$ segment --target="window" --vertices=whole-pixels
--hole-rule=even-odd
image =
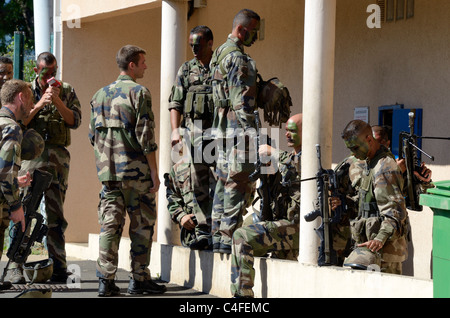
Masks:
[[[378,4],[381,10],[381,22],[394,22],[408,19],[414,17],[414,0],[377,0],[377,4]]]

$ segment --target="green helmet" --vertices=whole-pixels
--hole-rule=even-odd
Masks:
[[[24,132],[21,147],[21,160],[32,160],[40,156],[44,150],[45,144],[44,140],[40,134],[33,129],[28,129]]]
[[[344,259],[344,266],[349,267],[356,269],[367,270],[371,268],[375,270],[377,265],[379,270],[381,263],[381,255],[377,252],[373,252],[365,247],[356,247],[350,254],[347,258]]]
[[[50,279],[53,273],[53,261],[50,257],[49,259],[42,260],[34,262],[25,263],[23,266],[24,272],[26,276],[30,281],[30,284],[35,283],[45,283],[49,279]]]

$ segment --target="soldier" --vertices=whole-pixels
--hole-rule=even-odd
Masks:
[[[0,195],[0,210],[3,210],[4,205],[10,206],[6,217],[16,223],[20,222],[22,232],[25,231],[25,225],[24,212],[21,201],[20,194],[20,187],[29,186],[31,183],[30,172],[21,177],[17,176],[21,165],[21,145],[23,136],[21,128],[17,121],[22,120],[28,116],[33,106],[33,98],[31,90],[28,84],[20,80],[10,80],[4,84],[1,92],[0,99],[3,106],[0,110],[0,127],[2,132],[0,140],[0,174],[2,185]],[[0,236],[3,237],[5,228],[0,228]],[[0,253],[0,257],[3,250],[3,245]]]
[[[179,70],[169,100],[169,107],[171,120],[172,134],[171,138],[174,149],[182,147],[187,150],[190,161],[185,164],[183,171],[186,172],[185,167],[190,169],[189,178],[183,185],[185,191],[191,192],[192,198],[189,199],[190,213],[182,215],[181,220],[172,219],[188,229],[195,227],[197,240],[190,245],[190,249],[211,249],[211,218],[212,200],[210,200],[210,180],[214,180],[213,169],[210,164],[206,163],[203,157],[203,148],[207,143],[205,133],[212,125],[213,108],[212,101],[209,64],[212,56],[213,32],[206,26],[197,26],[190,31],[189,44],[191,46],[194,58],[184,63]],[[185,132],[180,134],[180,126]],[[191,219],[195,216],[197,224]],[[211,184],[215,188],[215,181]],[[180,135],[184,136],[183,140]]]
[[[4,56],[0,56],[0,92],[4,83],[9,80],[13,78],[13,61],[8,57]],[[0,208],[0,216],[3,221],[0,224],[0,246],[3,247],[4,239],[3,233],[9,225],[9,209],[6,205],[2,211]],[[2,105],[0,99],[0,107]]]
[[[0,90],[5,82],[13,78],[13,64],[12,60],[8,57],[4,56],[0,56]]]
[[[30,117],[23,119],[23,124],[28,128],[32,128],[40,134],[45,142],[45,148],[40,156],[32,160],[24,160],[22,164],[22,170],[32,172],[37,168],[51,173],[53,177],[51,185],[44,193],[45,207],[48,225],[47,245],[49,256],[53,261],[54,267],[51,281],[58,282],[66,282],[68,277],[73,273],[67,273],[67,268],[64,233],[68,225],[64,217],[64,202],[67,189],[70,161],[70,154],[67,148],[71,143],[70,130],[79,128],[81,121],[81,107],[75,91],[70,84],[64,82],[52,87],[47,81],[56,75],[57,63],[55,56],[48,52],[43,52],[38,56],[34,70],[37,76],[32,83],[32,89],[36,105],[30,113]],[[13,270],[19,281],[22,275],[18,270]],[[12,264],[12,269],[17,268],[17,264]]]
[[[101,228],[99,248],[99,256],[97,262],[97,275],[99,279],[98,296],[111,296],[119,294],[120,290],[115,284],[114,280],[118,262],[118,250],[126,215],[130,216],[131,269],[128,293],[132,294],[155,293],[164,293],[167,287],[159,285],[152,281],[149,269],[152,240],[156,218],[156,209],[155,194],[160,186],[155,153],[157,149],[154,132],[154,119],[150,91],[142,85],[137,84],[136,79],[143,78],[146,67],[145,58],[146,51],[136,46],[126,45],[118,51],[116,58],[120,73],[116,81],[98,91],[93,97],[91,103],[91,117],[89,129],[89,139],[94,148],[98,177],[102,185],[98,214]]]
[[[218,156],[216,166],[216,172],[218,179],[214,194],[212,220],[213,252],[231,253],[231,242],[233,233],[242,223],[242,217],[250,202],[253,186],[248,177],[254,170],[254,165],[249,159],[249,134],[256,126],[253,112],[255,108],[257,73],[255,63],[244,51],[244,46],[250,47],[256,40],[260,25],[260,16],[250,9],[243,9],[236,14],[233,23],[232,32],[225,43],[215,50],[211,63],[214,105],[215,109],[212,128],[216,134]]]
[[[263,256],[271,252],[273,257],[295,260],[298,256],[299,234],[300,190],[300,181],[301,173],[300,164],[302,132],[302,114],[296,114],[289,119],[286,124],[286,135],[288,146],[294,149],[290,152],[281,152],[267,145],[260,146],[260,156],[267,156],[278,157],[278,170],[281,175],[278,184],[271,186],[276,188],[276,196],[271,205],[275,220],[256,223],[238,228],[233,235],[233,240],[231,262],[231,292],[234,297],[254,297],[253,289],[255,272],[253,267],[254,261],[254,256]],[[282,211],[281,215],[275,212]]]
[[[373,125],[372,128],[374,138],[378,140],[379,143],[389,149],[391,143],[389,131],[390,127],[386,126]],[[421,169],[420,174],[417,170],[413,172],[416,177],[421,181],[425,188],[430,187],[429,183],[431,182],[432,171],[426,166],[423,161],[421,164]],[[397,163],[403,174],[405,174],[406,170],[406,166],[405,159],[404,158],[400,159],[396,159]],[[406,180],[406,176],[405,177]]]
[[[352,179],[353,183],[358,189],[358,216],[350,221],[352,237],[356,244],[356,248],[344,262],[344,265],[360,268],[374,264],[381,265],[382,272],[402,274],[402,263],[407,257],[407,246],[406,242],[407,228],[407,212],[404,198],[402,194],[403,182],[403,177],[391,152],[377,141],[373,136],[371,126],[362,120],[353,120],[344,129],[342,137],[347,147],[357,159],[365,160],[364,172]]]

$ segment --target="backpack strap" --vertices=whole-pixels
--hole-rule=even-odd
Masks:
[[[241,52],[238,46],[232,45],[230,45],[226,47],[217,55],[218,51],[216,50],[213,57],[211,64],[212,65],[211,69],[212,71],[214,67],[218,65],[220,69],[222,75],[224,78],[228,75],[225,72],[225,70],[221,64],[222,60],[230,53],[236,51],[237,51]]]

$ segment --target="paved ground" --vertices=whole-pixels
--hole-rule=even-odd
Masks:
[[[58,284],[39,284],[35,286],[39,289],[51,289],[51,298],[98,298],[98,279],[95,274],[95,261],[85,261],[73,259],[68,261],[69,271],[80,274],[81,280],[76,280],[71,284],[66,285]],[[116,284],[121,289],[121,293],[117,298],[139,298],[146,297],[157,298],[216,298],[216,297],[191,289],[155,279],[155,282],[166,285],[167,289],[166,293],[159,295],[131,295],[127,293],[127,289],[129,280],[127,271],[119,269],[117,273]],[[31,288],[31,286],[21,285],[13,285],[12,289],[0,292],[0,298],[15,298],[25,290]],[[6,262],[3,257],[0,266],[0,275],[3,275],[3,270],[6,265]],[[40,257],[29,257],[28,261],[38,260]],[[5,280],[8,281],[8,274]]]

